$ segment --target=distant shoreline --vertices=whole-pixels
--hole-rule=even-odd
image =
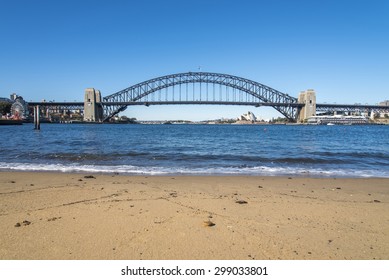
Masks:
[[[97,125],[95,124],[102,125],[162,125],[245,125],[256,126],[254,125],[271,126],[275,125],[277,126],[281,125],[298,126],[311,126],[316,125],[320,126],[324,126],[327,124],[319,124],[297,123],[279,123],[257,122],[253,123],[249,122],[222,123],[218,123],[211,121],[210,122],[204,121],[195,122],[187,121],[183,122],[167,121],[150,121],[128,122],[87,122],[79,121],[57,122],[53,122],[45,121],[40,124],[80,124]],[[389,125],[389,123],[381,122],[372,122],[374,123],[358,124],[351,124],[353,126],[360,126],[381,125]],[[26,122],[18,121],[17,125],[18,124],[34,124],[31,122]],[[349,124],[335,124],[341,126],[346,126],[351,125]],[[2,124],[0,120],[0,125]]]

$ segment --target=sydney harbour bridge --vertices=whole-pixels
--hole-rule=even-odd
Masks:
[[[84,110],[84,120],[94,122],[106,122],[122,111],[126,110],[129,106],[140,105],[150,106],[155,105],[238,105],[259,107],[264,106],[271,106],[290,121],[295,122],[303,120],[309,110],[311,110],[311,115],[317,112],[357,112],[376,113],[389,112],[389,106],[350,104],[324,104],[316,103],[316,97],[308,96],[296,98],[265,85],[248,79],[226,74],[203,72],[189,72],[163,76],[148,80],[131,86],[102,98],[99,91],[92,89],[86,89],[84,102],[28,102],[30,107],[39,107],[45,110]]]

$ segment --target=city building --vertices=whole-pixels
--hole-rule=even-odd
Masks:
[[[389,100],[384,100],[386,101],[379,102],[379,106],[389,106]]]
[[[0,102],[7,103],[11,103],[9,104],[13,103],[11,99],[2,97],[0,97]]]

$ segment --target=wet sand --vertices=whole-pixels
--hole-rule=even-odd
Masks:
[[[389,259],[389,179],[372,178],[368,179],[280,177],[236,177],[186,176],[154,177],[84,174],[0,172],[0,259],[190,259],[326,259]]]

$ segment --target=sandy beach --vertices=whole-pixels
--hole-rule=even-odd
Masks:
[[[152,177],[88,174],[0,172],[0,259],[190,259],[338,259],[389,259],[389,179],[371,178],[365,179],[280,177],[242,177],[180,176]]]

